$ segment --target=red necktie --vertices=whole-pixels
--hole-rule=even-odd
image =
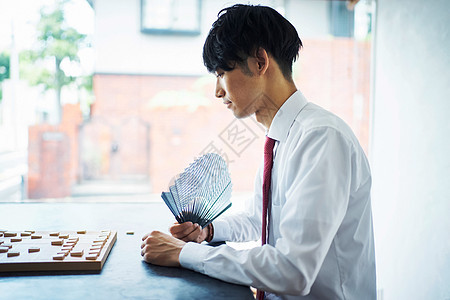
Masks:
[[[264,149],[264,161],[263,184],[263,194],[262,199],[263,197],[262,210],[262,245],[266,244],[267,240],[267,228],[268,210],[269,200],[271,181],[271,175],[273,163],[273,148],[276,140],[266,137]],[[264,292],[258,289],[257,294],[257,299],[260,300],[264,298]]]

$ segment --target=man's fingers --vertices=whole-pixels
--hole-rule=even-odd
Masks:
[[[147,245],[149,244],[149,240],[147,237],[141,244],[141,249],[142,249]]]
[[[145,234],[142,238],[142,241],[144,241],[147,237],[151,235],[151,233],[149,233]]]
[[[142,239],[143,243],[142,241],[141,247],[142,249],[143,245],[144,245],[148,243],[147,239],[150,237],[154,236],[158,236],[162,233],[158,231],[152,231],[152,232],[145,234]]]
[[[180,223],[182,224],[177,223],[175,224],[169,228],[170,233],[174,236],[179,235],[183,235],[183,236],[187,235],[187,233],[191,232],[194,225],[192,222],[191,222]]]
[[[180,266],[179,259],[179,255],[185,243],[182,241],[164,233],[158,231],[154,231],[147,235],[147,236],[141,245],[141,255],[146,262],[159,265],[166,266]]]
[[[196,224],[195,225],[194,230],[182,238],[180,239],[186,242],[191,241],[197,241],[198,238],[201,233],[201,229],[200,225]]]
[[[196,224],[192,224],[191,222],[188,222],[172,226],[170,229],[171,234],[175,237],[184,241],[188,241],[192,240],[192,236],[193,237],[200,232],[199,231],[200,225]]]
[[[148,245],[143,246],[145,247],[140,247],[142,248],[141,252],[141,256],[144,256],[148,251]]]
[[[150,254],[149,253],[145,253],[143,256],[145,262],[146,261],[147,263],[151,263]]]

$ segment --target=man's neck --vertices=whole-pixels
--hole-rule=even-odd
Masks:
[[[261,101],[263,101],[262,109],[261,109],[255,113],[256,119],[261,124],[267,129],[269,129],[273,119],[281,107],[286,101],[290,97],[297,91],[294,81],[281,80],[280,82],[272,82],[265,91],[261,97]]]

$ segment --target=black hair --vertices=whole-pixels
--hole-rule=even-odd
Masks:
[[[256,52],[260,47],[266,50],[275,60],[278,64],[283,74],[286,79],[291,79],[292,73],[292,65],[298,56],[302,43],[294,26],[273,8],[262,6],[258,6],[238,4],[221,10],[218,14],[218,19],[214,22],[205,42],[203,49],[203,58],[204,64],[209,72],[214,72],[219,68],[225,71],[230,71],[234,69],[237,64],[248,68],[246,61],[249,56],[255,56]]]

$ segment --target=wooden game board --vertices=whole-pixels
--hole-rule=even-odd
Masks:
[[[12,231],[0,230],[0,272],[35,271],[48,271],[101,270],[117,238],[117,232],[108,230],[100,231],[63,231],[59,232],[39,231]]]

